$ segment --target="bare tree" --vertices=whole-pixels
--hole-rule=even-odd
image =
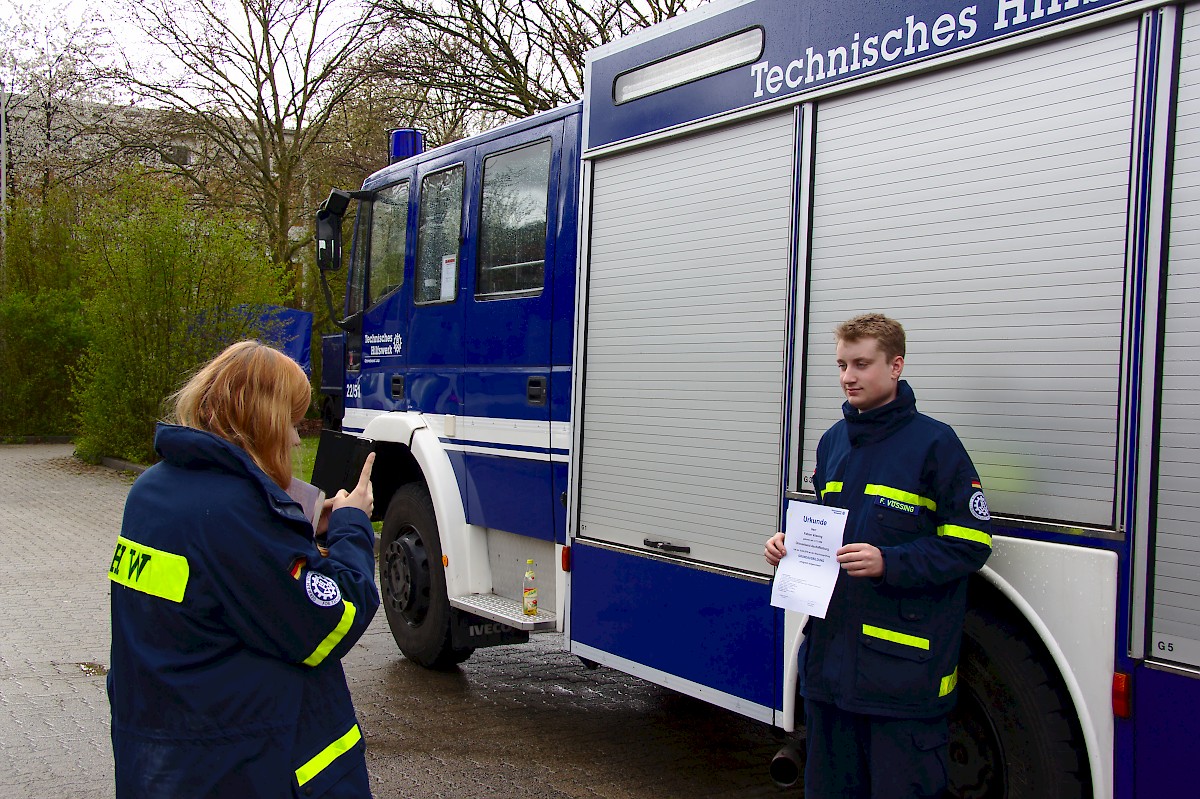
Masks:
[[[352,70],[362,77],[353,90],[333,109],[322,140],[321,152],[312,159],[310,174],[318,184],[318,190],[335,185],[343,187],[358,184],[363,178],[386,164],[389,131],[398,128],[418,128],[424,133],[426,147],[432,147],[464,137],[477,117],[463,102],[455,102],[455,98],[438,98],[431,88],[392,80],[379,72],[374,64],[359,63]]]
[[[100,16],[89,12],[81,18],[72,18],[63,5],[35,17],[19,10],[12,17],[0,20],[0,113],[4,118],[6,150],[3,155],[7,191],[38,191],[42,198],[59,183],[68,182],[95,165],[103,148],[96,139],[104,126],[107,106],[102,77],[103,59],[109,48],[107,31]]]
[[[310,241],[304,160],[322,140],[337,108],[354,89],[355,79],[344,67],[375,44],[379,27],[348,0],[232,0],[229,4],[212,0],[126,0],[127,16],[147,37],[159,60],[136,63],[128,56],[120,76],[138,103],[160,111],[143,117],[148,130],[128,131],[127,146],[157,153],[163,169],[188,180],[196,191],[220,205],[240,207],[260,225],[272,262],[290,268],[292,289],[300,290],[304,272],[295,255]]]
[[[593,48],[697,6],[705,0],[371,0],[392,35],[376,65],[402,80],[435,90],[434,97],[465,102],[476,111],[521,117],[578,99],[582,94],[585,55]]]
[[[108,33],[101,18],[93,12],[76,17],[65,4],[34,13],[19,7],[0,19],[0,291],[7,289],[9,270],[7,240],[9,212],[15,197],[36,208],[45,204],[53,191],[63,186],[76,186],[79,178],[95,172],[109,150],[104,133],[110,112],[103,89],[102,66],[109,49]]]

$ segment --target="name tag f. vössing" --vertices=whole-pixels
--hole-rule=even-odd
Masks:
[[[110,567],[109,580],[138,591],[174,602],[182,602],[189,575],[189,564],[185,557],[146,546],[119,536]]]

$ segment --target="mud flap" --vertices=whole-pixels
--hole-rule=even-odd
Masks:
[[[478,648],[509,644],[527,643],[529,639],[529,632],[517,629],[504,624],[456,609],[451,609],[451,640],[454,649]]]

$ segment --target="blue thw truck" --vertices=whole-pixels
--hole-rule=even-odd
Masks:
[[[318,260],[325,271],[341,265],[340,217],[357,201],[342,333],[324,340],[325,426],[316,470],[348,473],[366,441],[377,451],[374,479],[381,530],[380,585],[390,628],[404,656],[435,669],[464,661],[476,647],[524,642],[531,632],[557,632],[570,652],[790,731],[797,727],[797,656],[804,616],[772,607],[762,542],[780,526],[787,500],[812,500],[815,443],[841,411],[832,327],[853,314],[877,310],[901,320],[909,335],[906,373],[926,413],[954,425],[980,472],[994,520],[993,557],[972,581],[953,721],[951,779],[956,797],[1177,797],[1197,795],[1190,760],[1200,733],[1200,132],[1200,4],[1123,0],[813,0],[721,0],[593,51],[582,101],[423,153],[416,147],[351,192],[334,192],[319,217]],[[521,580],[527,558],[538,562],[541,613],[521,614]]]

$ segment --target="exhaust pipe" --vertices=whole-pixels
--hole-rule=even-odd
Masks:
[[[805,760],[805,751],[790,744],[780,749],[771,760],[769,767],[770,776],[776,785],[781,789],[790,788],[797,784],[804,770]]]

